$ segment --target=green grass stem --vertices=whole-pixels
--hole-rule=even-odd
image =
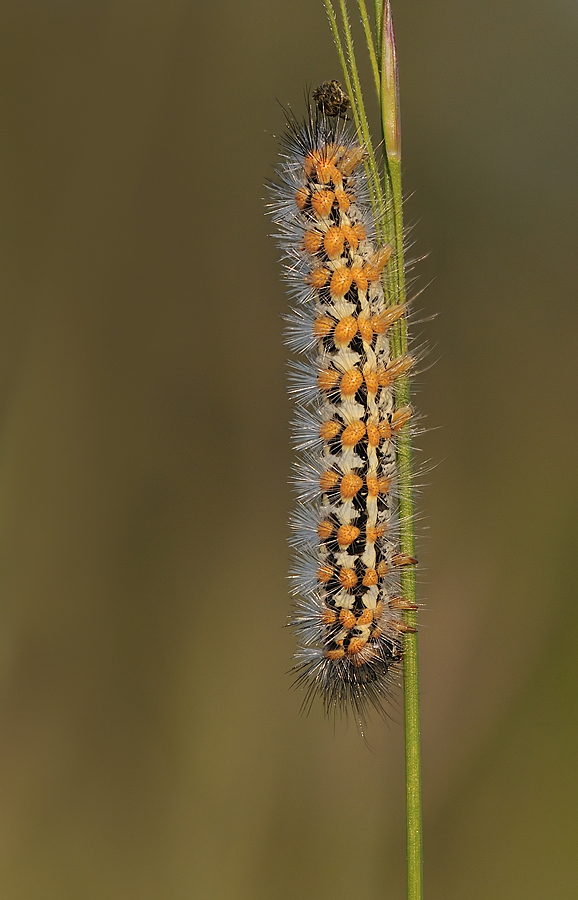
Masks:
[[[383,0],[374,0],[375,30],[376,46],[378,58],[381,54],[381,44],[383,20],[384,6]]]
[[[375,46],[369,18],[366,7],[365,0],[358,0],[358,4],[369,54],[378,100],[380,99],[381,87],[381,83],[380,74]]]
[[[371,201],[375,212],[378,238],[383,243],[389,243],[395,251],[385,273],[384,286],[388,303],[404,303],[405,298],[400,129],[397,54],[389,0],[375,0],[375,18],[373,34],[365,0],[357,0],[380,106],[384,151],[382,180],[372,143],[354,51],[352,33],[345,0],[338,0],[343,34],[342,38],[331,0],[324,1],[342,68],[347,91],[351,100],[353,117],[359,137],[367,151],[366,165]],[[408,633],[404,639],[404,708],[406,776],[407,846],[407,900],[423,900],[420,734],[417,633]],[[400,432],[397,443],[400,545],[401,553],[415,557],[411,432],[407,423]],[[404,316],[391,329],[391,350],[394,357],[406,354],[408,347],[407,322]],[[416,604],[416,579],[414,566],[406,566],[401,569],[402,597]],[[410,382],[408,376],[401,376],[395,383],[395,408],[407,405],[410,401]],[[417,612],[410,610],[404,612],[404,622],[414,628],[417,624]]]
[[[338,0],[340,8],[344,36],[342,40],[332,0],[324,0],[324,3],[343,72],[346,89],[351,101],[352,113],[357,132],[367,152],[365,163],[371,202],[375,217],[378,235],[381,243],[387,242],[385,217],[388,206],[385,196],[371,137],[355,56],[352,34],[345,0]]]

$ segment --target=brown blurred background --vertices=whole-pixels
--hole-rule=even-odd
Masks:
[[[8,900],[342,900],[404,897],[403,747],[399,708],[387,724],[373,719],[365,744],[353,724],[332,726],[317,709],[305,720],[287,674],[294,641],[287,631],[286,542],[290,466],[281,317],[285,301],[262,201],[284,119],[277,101],[302,109],[304,87],[340,75],[320,0],[194,3],[181,0],[5,0],[0,11],[1,137],[1,340],[0,895]],[[432,366],[418,378],[417,404],[431,430],[420,439],[421,631],[426,881],[429,900],[575,898],[578,873],[576,506],[576,326],[578,6],[573,0],[397,1],[394,6],[401,64],[406,210],[421,263],[419,311],[418,342],[428,341]]]

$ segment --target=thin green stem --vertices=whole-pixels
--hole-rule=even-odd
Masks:
[[[418,639],[416,631],[406,634],[404,642],[404,712],[405,734],[407,860],[407,900],[423,900],[423,872],[420,727],[418,653]],[[385,59],[387,41],[391,42],[390,55],[393,59],[394,77],[390,84],[390,96],[382,99],[384,142],[386,149],[386,178],[390,187],[392,202],[393,238],[395,253],[390,275],[392,291],[398,302],[405,302],[405,291],[400,131],[397,89],[397,62],[389,4],[386,0],[382,54]],[[414,517],[411,434],[407,423],[399,435],[396,448],[398,471],[400,538],[401,553],[415,557]],[[404,355],[408,349],[407,319],[403,317],[392,330],[392,348],[395,355]],[[401,585],[403,597],[416,604],[416,579],[414,566],[402,568]],[[395,404],[397,409],[410,403],[410,384],[407,375],[397,379],[395,387]],[[404,613],[405,623],[415,630],[417,623],[417,612],[409,610]],[[387,78],[383,71],[384,88]]]
[[[417,631],[406,633],[404,644],[404,703],[406,790],[407,866],[407,900],[423,900],[423,870],[420,731],[418,650]],[[384,135],[386,191],[391,198],[393,233],[391,237],[395,253],[389,276],[391,289],[398,302],[405,303],[405,292],[400,133],[396,51],[389,2],[385,0],[385,10],[382,45],[384,97],[382,96],[382,123]],[[399,433],[396,451],[398,471],[400,546],[402,554],[415,557],[414,517],[411,434],[407,423]],[[391,340],[393,353],[397,356],[408,352],[407,320],[404,316],[392,329]],[[402,568],[401,585],[403,598],[416,604],[416,579],[414,566]],[[395,384],[395,408],[408,405],[410,401],[410,385],[408,376],[402,376]],[[414,609],[404,612],[405,623],[413,630],[417,626],[417,614]]]
[[[345,81],[347,93],[350,99],[353,97],[353,87],[348,65],[340,34],[334,9],[331,0],[323,0],[328,17],[332,33]],[[356,104],[352,102],[352,111],[357,133],[361,135],[361,124]]]
[[[368,49],[378,100],[379,102],[381,91],[381,82],[379,69],[377,60],[377,56],[371,29],[371,24],[368,15],[365,0],[358,0],[358,4]]]
[[[381,54],[382,27],[383,23],[383,0],[374,0],[375,24],[375,33],[377,54],[379,58]]]
[[[357,133],[362,141],[364,128],[362,124],[363,108],[360,112],[358,105],[353,98],[355,97],[352,76],[341,38],[335,13],[331,0],[323,0],[329,20],[330,26],[338,54],[348,95],[352,101],[351,106]],[[373,209],[377,211],[379,208],[379,202],[376,193],[373,180],[371,176],[371,170],[366,160],[365,162],[367,171],[370,195],[370,199]],[[375,170],[377,170],[376,164],[374,159]]]
[[[343,32],[342,39],[331,0],[324,0],[352,106],[352,112],[358,135],[366,150],[366,169],[378,240],[391,245],[394,252],[385,273],[384,284],[388,304],[405,303],[404,255],[401,174],[401,154],[397,55],[389,0],[375,0],[375,41],[372,33],[365,0],[357,0],[363,26],[381,113],[384,152],[382,181],[372,144],[356,62],[346,0],[339,0]],[[404,611],[404,622],[411,629],[404,637],[404,697],[407,833],[407,900],[422,900],[422,829],[419,697],[418,667],[417,612],[413,609]],[[396,450],[398,479],[400,552],[412,559],[415,555],[411,434],[407,423],[399,433]],[[407,320],[403,316],[390,330],[390,345],[392,357],[402,356],[408,352]],[[416,605],[416,586],[415,567],[409,565],[401,568],[401,595],[412,605]],[[410,382],[406,374],[395,381],[394,398],[396,410],[410,404]]]
[[[331,0],[324,0],[334,40],[342,68],[347,92],[350,97],[353,117],[358,135],[366,151],[366,158],[364,162],[367,171],[370,199],[375,216],[377,232],[381,243],[385,243],[385,230],[384,211],[387,207],[370,133],[356,62],[352,35],[345,0],[339,0],[344,35],[345,47],[341,37],[334,9]]]
[[[355,55],[352,34],[345,0],[339,0],[347,54],[353,87],[352,105],[357,108],[360,125],[360,135],[366,151],[369,170],[370,191],[375,198],[374,208],[377,220],[382,228],[382,211],[385,206],[385,200],[369,127]]]

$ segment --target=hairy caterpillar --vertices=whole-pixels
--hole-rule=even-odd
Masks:
[[[416,607],[398,595],[397,571],[417,561],[400,553],[397,536],[396,467],[396,436],[412,414],[411,407],[394,408],[394,381],[413,366],[410,355],[391,358],[388,331],[405,312],[404,304],[387,305],[382,284],[382,275],[392,252],[390,246],[377,246],[363,162],[364,150],[343,119],[346,106],[327,91],[337,83],[328,83],[314,95],[317,101],[304,124],[289,115],[270,206],[283,258],[291,308],[287,320],[286,344],[298,356],[291,364],[290,391],[296,402],[293,435],[298,457],[295,473],[298,501],[291,523],[295,558],[292,570],[296,607],[292,622],[298,633],[296,659],[297,683],[306,686],[305,707],[319,693],[328,712],[350,707],[361,717],[369,704],[380,709],[402,657],[402,634],[411,628],[403,622],[402,611]]]

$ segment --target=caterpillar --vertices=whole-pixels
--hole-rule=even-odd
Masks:
[[[296,403],[292,431],[297,457],[294,478],[298,501],[290,523],[294,559],[291,571],[296,605],[290,624],[296,629],[298,642],[295,661],[296,684],[305,687],[305,708],[320,694],[327,713],[351,709],[360,718],[371,705],[381,711],[400,670],[403,633],[415,630],[403,622],[403,610],[417,608],[399,595],[398,570],[417,561],[399,551],[396,489],[396,436],[412,415],[411,406],[394,407],[394,381],[413,367],[411,355],[391,356],[389,328],[407,312],[401,303],[386,304],[382,278],[393,249],[377,244],[364,165],[365,150],[345,119],[346,104],[331,96],[332,82],[316,91],[304,123],[289,114],[269,206],[282,256],[291,311],[287,314],[286,342],[294,357],[290,363],[290,393]]]

